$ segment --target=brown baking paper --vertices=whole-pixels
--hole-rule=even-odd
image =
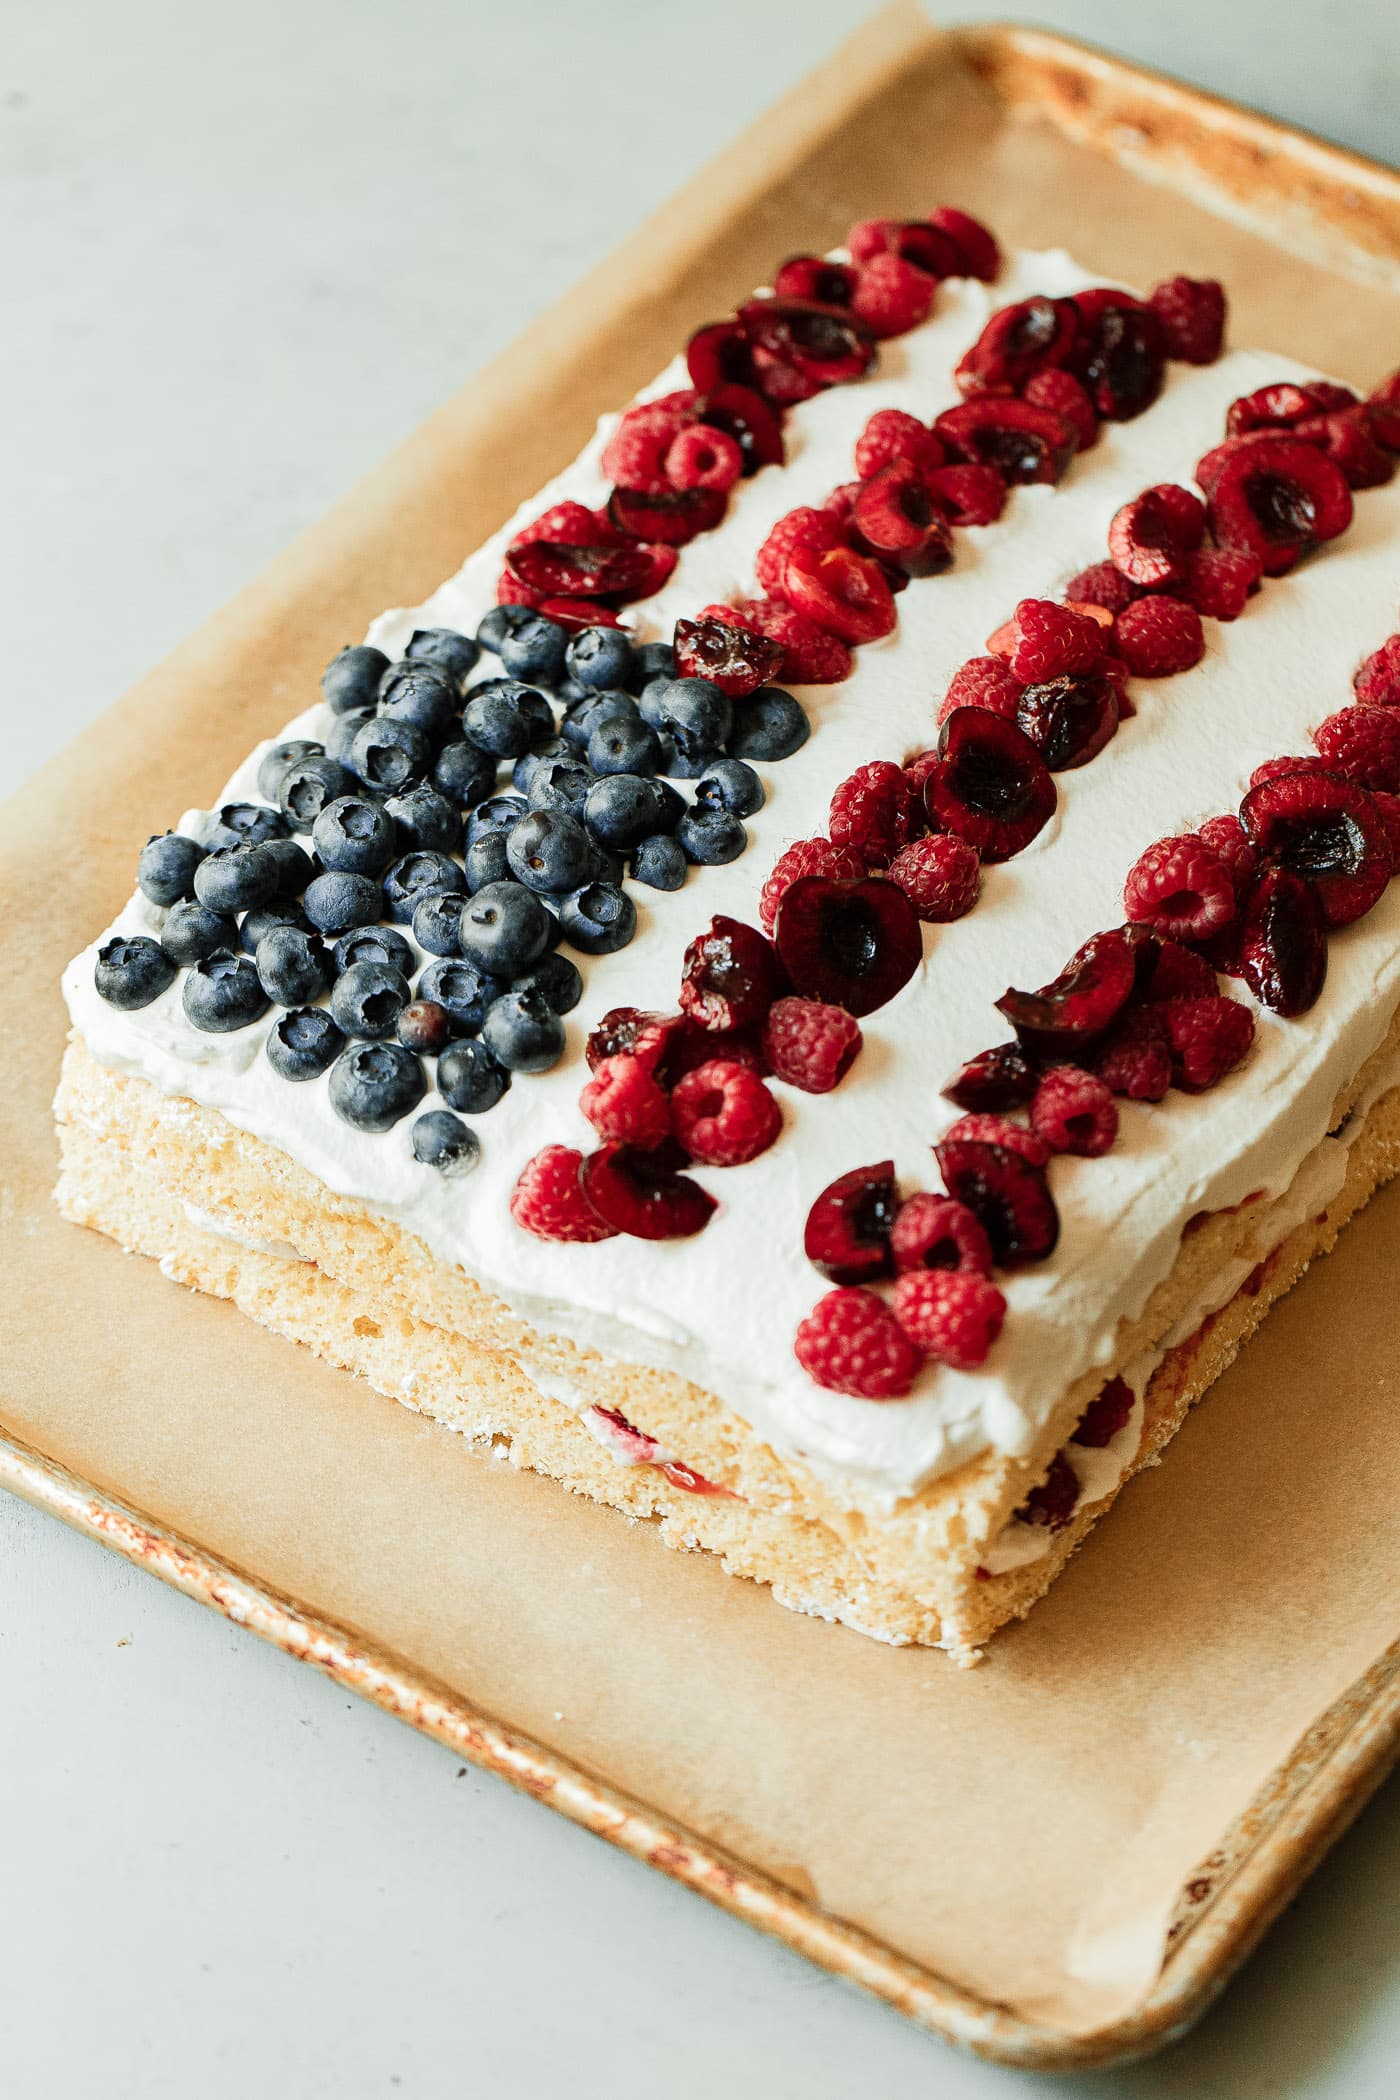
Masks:
[[[127,894],[137,842],[213,792],[246,749],[309,699],[321,664],[386,604],[420,598],[700,321],[763,278],[780,254],[833,241],[852,217],[956,197],[1014,241],[1064,242],[1102,271],[1146,283],[1176,268],[1225,277],[1239,340],[1273,343],[1368,382],[1400,347],[1400,296],[1378,280],[1363,288],[1294,253],[1301,201],[1280,245],[1185,201],[1177,181],[1147,183],[1038,123],[1011,119],[966,62],[992,65],[997,43],[942,40],[904,12],[878,22],[446,408],[395,458],[46,771],[7,812],[0,884],[8,1036],[0,1101],[5,1267],[0,1417],[10,1432],[315,1612],[368,1634],[405,1663],[943,1978],[1070,2034],[1128,2015],[1150,1991],[1181,1886],[1313,1721],[1400,1632],[1400,1472],[1392,1281],[1400,1264],[1400,1191],[1382,1197],[1280,1310],[1176,1441],[1164,1466],[1138,1479],[1026,1625],[1001,1635],[978,1671],[792,1615],[704,1558],[666,1552],[653,1532],[470,1451],[457,1439],[56,1217],[49,1105],[65,1030],[57,973]],[[1200,155],[1262,224],[1278,214],[1261,169],[1212,145],[1200,118]],[[80,846],[53,880],[53,810]],[[1390,236],[1367,205],[1360,234],[1378,254]]]

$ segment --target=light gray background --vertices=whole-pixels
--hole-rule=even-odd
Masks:
[[[704,0],[697,6],[569,0],[123,0],[0,0],[0,787],[15,784],[211,610],[863,16],[862,0]],[[898,2019],[29,1510],[0,1496],[0,2089],[20,2100],[391,2095],[632,2096],[927,2094],[993,2100],[1031,2082],[954,2057]],[[1135,2072],[1045,2083],[1048,2094],[1248,2100],[1391,2096],[1400,2077],[1400,1797],[1393,1786],[1334,1854],[1218,2012],[1180,2049]],[[1069,2],[942,11],[944,19],[1037,16],[1382,155],[1397,152],[1400,15],[1392,0]]]

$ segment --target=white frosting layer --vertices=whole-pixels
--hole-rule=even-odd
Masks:
[[[295,1087],[277,1078],[262,1054],[268,1021],[226,1037],[201,1035],[183,1020],[178,985],[134,1015],[105,1005],[92,986],[95,943],[64,975],[73,1021],[100,1061],[201,1101],[292,1155],[330,1186],[398,1219],[540,1326],[610,1355],[681,1372],[720,1395],[780,1450],[804,1456],[858,1505],[881,1508],[985,1449],[1024,1453],[1066,1383],[1110,1357],[1119,1318],[1136,1314],[1174,1261],[1183,1223],[1195,1211],[1282,1189],[1323,1134],[1336,1088],[1377,1047],[1400,993],[1400,885],[1334,943],[1322,1002],[1298,1023],[1263,1014],[1249,1064],[1208,1095],[1124,1108],[1121,1142],[1103,1161],[1058,1161],[1051,1176],[1064,1230],[1053,1260],[1009,1280],[1007,1326],[986,1367],[974,1375],[929,1369],[909,1399],[882,1406],[816,1389],[791,1356],[792,1333],[825,1286],[801,1255],[802,1226],[813,1198],[836,1172],[892,1154],[908,1187],[933,1185],[930,1145],[954,1114],[937,1089],[963,1059],[1005,1033],[992,1003],[1007,985],[1043,982],[1085,937],[1119,917],[1122,877],[1147,842],[1233,806],[1260,758],[1307,747],[1307,731],[1346,700],[1355,663],[1395,625],[1400,577],[1400,484],[1360,495],[1352,532],[1292,576],[1270,584],[1233,626],[1209,624],[1207,659],[1191,674],[1134,688],[1139,711],[1092,766],[1059,777],[1060,810],[1028,853],[985,874],[981,902],[968,920],[926,932],[924,967],[898,998],[865,1023],[866,1050],[834,1096],[781,1093],[786,1128],[772,1150],[742,1169],[698,1171],[720,1208],[697,1239],[666,1244],[545,1245],[514,1227],[506,1202],[524,1159],[545,1142],[590,1143],[578,1106],[584,1034],[610,1006],[673,1004],[684,945],[715,911],[754,919],[758,886],[787,841],[824,829],[830,791],[856,764],[925,747],[949,676],[1024,595],[1055,592],[1075,569],[1102,556],[1112,513],[1147,483],[1189,477],[1195,459],[1220,437],[1229,401],[1266,381],[1313,375],[1279,356],[1237,351],[1210,368],[1172,367],[1163,399],[1133,424],[1110,426],[1059,488],[1017,489],[997,526],[960,535],[956,568],[902,594],[897,634],[863,650],[847,685],[806,692],[815,732],[803,751],[765,773],[770,798],[738,863],[698,872],[678,894],[637,891],[639,934],[628,950],[585,968],[586,997],[569,1022],[569,1052],[553,1073],[520,1081],[479,1125],[484,1157],[471,1178],[447,1182],[412,1160],[407,1120],[386,1137],[355,1133],[331,1111],[324,1079]],[[853,442],[876,407],[901,406],[929,418],[956,399],[950,372],[992,307],[1035,290],[1064,293],[1090,281],[1065,255],[1020,255],[997,286],[945,284],[932,322],[883,350],[876,377],[807,402],[787,419],[788,464],[740,485],[723,526],[685,550],[668,589],[635,610],[643,636],[667,634],[676,615],[751,588],[752,555],[775,517],[850,477]],[[472,628],[494,595],[502,534],[421,608],[377,621],[372,636],[391,649],[424,623]],[[561,496],[598,500],[597,440],[522,516]],[[138,896],[116,924],[130,931],[160,919]],[[218,799],[253,792],[256,752]],[[318,707],[276,733],[315,735],[326,721]]]

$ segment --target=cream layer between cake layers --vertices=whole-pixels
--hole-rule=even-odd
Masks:
[[[1059,777],[1060,809],[1030,852],[985,873],[982,900],[967,920],[927,931],[923,968],[898,998],[867,1021],[865,1052],[833,1096],[782,1095],[785,1129],[771,1151],[744,1168],[697,1172],[720,1206],[696,1240],[547,1246],[516,1229],[505,1206],[521,1164],[541,1143],[590,1141],[578,1104],[584,1034],[609,1006],[673,1004],[683,947],[716,911],[755,919],[758,887],[785,842],[823,829],[830,790],[858,763],[924,747],[948,676],[1025,595],[1054,594],[1075,569],[1102,556],[1113,511],[1149,482],[1188,479],[1234,397],[1270,380],[1314,375],[1281,356],[1238,351],[1202,370],[1172,365],[1162,400],[1131,425],[1110,425],[1058,488],[1016,489],[1000,524],[958,535],[957,567],[902,594],[896,634],[862,650],[845,686],[804,691],[815,733],[801,753],[763,772],[769,796],[742,859],[666,895],[636,890],[641,929],[628,950],[590,965],[561,1066],[515,1086],[478,1126],[484,1159],[468,1181],[444,1182],[411,1158],[408,1121],[383,1137],[353,1132],[330,1109],[324,1080],[291,1087],[261,1054],[270,1019],[227,1037],[202,1036],[184,1020],[177,985],[141,1013],[118,1013],[92,989],[93,944],[64,975],[77,1039],[61,1111],[69,1118],[65,1205],[410,1400],[479,1433],[511,1438],[513,1456],[709,1544],[792,1601],[898,1639],[943,1639],[962,1650],[1041,1591],[1123,1470],[1154,1450],[1271,1299],[1391,1165],[1388,1104],[1352,1118],[1350,1151],[1325,1139],[1363,1068],[1383,1050],[1400,993],[1400,885],[1361,923],[1334,937],[1323,1000],[1298,1022],[1263,1014],[1248,1063],[1208,1095],[1124,1108],[1120,1143],[1106,1160],[1056,1162],[1051,1179],[1064,1230],[1051,1261],[1007,1280],[1007,1328],[981,1372],[928,1369],[908,1400],[880,1405],[819,1391],[795,1365],[791,1335],[824,1287],[800,1251],[807,1208],[835,1172],[892,1154],[908,1187],[934,1184],[930,1145],[955,1114],[937,1089],[963,1059],[1002,1033],[992,1002],[1008,983],[1042,982],[1086,936],[1118,918],[1123,874],[1149,840],[1233,807],[1260,759],[1307,746],[1308,731],[1347,699],[1356,662],[1395,626],[1400,578],[1400,487],[1363,492],[1350,533],[1254,599],[1240,622],[1208,626],[1208,657],[1189,675],[1133,687],[1138,713],[1091,766]],[[790,413],[787,463],[740,485],[722,527],[685,549],[667,590],[633,610],[643,638],[668,634],[676,616],[752,589],[752,555],[777,516],[850,477],[853,441],[875,408],[899,405],[928,419],[955,400],[951,369],[994,305],[1091,281],[1067,256],[1017,254],[997,285],[945,284],[931,323],[882,349],[879,374]],[[1049,1545],[1005,1523],[1104,1377],[1125,1367],[1146,1401],[1109,1454],[1084,1455],[1082,1514]],[[473,627],[492,599],[506,527],[421,609],[384,615],[370,634],[392,653],[421,624]],[[623,1467],[578,1421],[593,1401],[618,1407],[671,1453],[747,1498],[686,1496],[652,1466]],[[439,1379],[363,1359],[345,1338],[387,1303],[467,1354]],[[563,496],[599,500],[596,442],[512,523]],[[467,1378],[515,1390],[518,1420],[473,1421]],[[258,1264],[301,1298],[343,1289],[346,1305],[292,1318]],[[805,1543],[768,1568],[755,1541],[776,1523],[796,1526]],[[183,1181],[191,1155],[225,1163],[217,1202]],[[137,896],[115,925],[157,931],[161,914]],[[1238,1296],[1239,1279],[1281,1242],[1267,1286]],[[316,1287],[284,1255],[246,1240],[287,1244],[319,1263]],[[327,718],[315,707],[274,733],[316,735]],[[254,791],[256,752],[215,802]],[[1226,1214],[1182,1239],[1186,1222],[1204,1210]],[[334,1218],[338,1252],[316,1247]],[[1205,1342],[1184,1340],[1210,1314]]]

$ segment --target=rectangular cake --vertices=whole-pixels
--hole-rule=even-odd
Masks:
[[[133,899],[64,976],[73,1027],[58,1096],[61,1209],[419,1411],[768,1585],[778,1601],[887,1641],[942,1645],[962,1662],[1034,1603],[1132,1474],[1155,1458],[1260,1320],[1400,1160],[1400,643],[1400,388],[1361,396],[1276,354],[1224,349],[1221,288],[1177,277],[1144,298],[1101,283],[1062,252],[1001,254],[987,230],[948,207],[913,225],[862,221],[837,256],[790,258],[767,291],[715,326],[421,607],[385,613],[212,800],[142,850]]]

